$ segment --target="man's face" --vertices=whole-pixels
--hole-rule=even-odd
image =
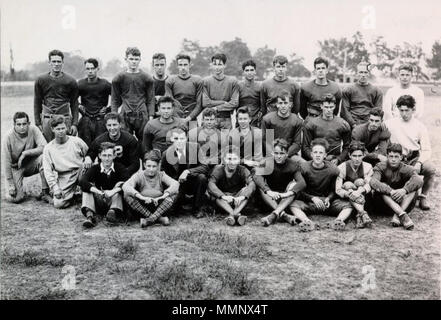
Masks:
[[[56,127],[52,128],[53,134],[54,132],[54,137],[57,139],[63,139],[66,137],[67,133],[67,127],[65,123],[60,123],[62,124],[58,124]]]
[[[86,74],[89,79],[95,79],[97,77],[97,73],[99,69],[100,68],[96,67],[91,63],[87,63],[85,64]]]
[[[113,148],[109,148],[104,150],[98,155],[103,165],[103,166],[107,167],[107,168],[111,166],[115,158],[114,150]]]
[[[357,150],[353,152],[349,156],[353,164],[353,165],[358,167],[362,162],[364,155],[364,154],[361,150]]]
[[[382,122],[382,118],[380,116],[370,115],[369,117],[368,126],[368,130],[371,131],[377,131],[380,127]]]
[[[367,84],[368,82],[369,77],[370,73],[367,68],[367,66],[358,66],[357,68],[357,72],[358,82],[361,84]]]
[[[106,123],[106,128],[109,133],[110,137],[115,138],[113,137],[118,137],[119,134],[121,130],[121,125],[118,121],[117,119],[108,119]]]
[[[218,59],[214,59],[212,63],[213,70],[216,75],[224,75],[225,65],[222,60]]]
[[[394,168],[398,167],[400,164],[402,159],[402,155],[400,153],[396,152],[389,152],[387,155],[388,162],[391,167]]]
[[[402,106],[397,106],[398,109],[401,117],[405,122],[410,121],[413,115],[414,111],[414,109],[410,108],[409,107],[405,105],[400,105]]]
[[[185,77],[190,74],[190,62],[186,59],[179,59],[177,60],[178,74],[180,75],[184,77]]]
[[[312,159],[315,164],[320,165],[322,164],[327,154],[324,146],[320,145],[314,145],[311,153]]]
[[[274,65],[274,72],[277,77],[282,78],[286,77],[287,68],[287,64],[281,64],[278,62],[277,61]]]
[[[171,140],[176,149],[180,150],[184,150],[187,140],[186,134],[184,133],[180,133],[174,132],[171,137]]]
[[[203,119],[204,127],[207,129],[214,129],[216,125],[216,119],[215,115],[210,115],[212,116],[204,116]]]
[[[51,68],[51,71],[57,73],[61,72],[64,62],[62,57],[57,55],[52,55],[54,56],[50,56],[49,64]]]
[[[251,81],[255,78],[256,74],[256,71],[254,67],[252,66],[246,66],[243,72],[246,79],[250,81]]]
[[[153,59],[153,66],[154,72],[157,76],[161,77],[164,75],[166,66],[166,60],[164,59]]]
[[[399,80],[402,85],[406,85],[410,84],[412,76],[412,72],[411,72],[407,70],[400,70],[399,73]]]
[[[250,127],[250,121],[251,121],[250,117],[248,113],[238,113],[237,119],[240,129],[246,129]]]
[[[322,104],[322,113],[326,118],[330,118],[333,117],[333,113],[336,106],[335,107],[335,102],[331,102],[325,101]]]
[[[238,155],[234,153],[227,153],[224,158],[224,162],[226,167],[229,171],[235,171],[240,162],[240,159]]]
[[[173,106],[171,102],[161,102],[161,103],[158,110],[162,119],[170,119],[173,113]]]
[[[138,69],[141,59],[141,57],[139,56],[135,56],[131,54],[130,54],[126,57],[125,61],[126,60],[127,65],[130,70],[134,71]]]
[[[145,171],[148,176],[151,177],[155,176],[157,174],[158,170],[159,167],[157,162],[150,160],[146,160],[144,164],[145,164]]]
[[[291,102],[290,102],[288,97],[283,97],[286,99],[277,98],[277,102],[276,106],[278,110],[278,112],[282,115],[287,115],[290,113],[291,107]]]
[[[274,159],[277,164],[281,164],[285,163],[286,159],[287,159],[288,155],[287,151],[281,148],[279,147],[281,146],[276,146],[274,149],[273,153]]]
[[[325,79],[328,73],[328,68],[325,63],[320,63],[315,66],[315,71],[317,79]]]
[[[29,123],[26,117],[24,118],[18,118],[15,120],[14,127],[15,132],[16,132],[21,135],[23,135],[27,133],[29,128]]]

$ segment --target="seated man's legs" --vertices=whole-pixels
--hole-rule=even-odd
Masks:
[[[422,193],[420,196],[420,208],[423,210],[429,210],[430,208],[427,203],[426,198],[428,193],[432,187],[434,182],[436,171],[435,167],[434,166],[431,161],[427,161],[422,164],[421,172],[420,173],[424,178],[424,182],[422,188]]]
[[[153,203],[147,204],[140,200],[131,196],[125,196],[124,199],[131,209],[135,212],[142,217],[141,224],[142,227],[154,224],[157,221],[161,222],[164,226],[169,224],[168,219],[161,220],[163,217],[164,219],[172,207],[176,199],[177,195],[171,195],[164,199],[159,202],[158,206],[155,206]]]
[[[295,218],[285,212],[285,209],[294,201],[294,196],[289,197],[281,199],[278,201],[274,200],[260,189],[259,190],[260,194],[263,200],[273,211],[267,216],[261,219],[261,221],[264,226],[267,226],[275,222],[278,217],[282,218],[287,222],[293,225],[295,224]],[[290,183],[285,191],[289,191],[291,183]]]
[[[193,195],[192,205],[193,213],[197,218],[201,218],[203,215],[202,209],[205,205],[206,201],[206,197],[205,194],[207,189],[208,181],[206,175],[202,174],[192,176],[188,176],[187,180],[181,183],[180,185],[178,198],[176,202],[179,203],[184,199],[186,194]]]
[[[315,206],[312,202],[308,203],[302,200],[295,200],[290,204],[290,209],[295,217],[297,219],[301,221],[300,225],[301,231],[311,231],[316,229],[316,224],[311,221],[307,215],[307,214],[311,214],[315,212],[317,212],[317,210]]]
[[[336,230],[342,230],[345,226],[345,222],[351,215],[354,209],[353,208],[350,202],[344,199],[335,199],[335,200],[331,202],[330,207],[324,212],[333,216],[337,216],[335,220],[331,223],[330,222],[329,226]]]
[[[72,204],[74,195],[77,187],[78,181],[82,172],[83,168],[79,168],[81,169],[74,170],[70,172],[61,174],[58,175],[58,185],[62,191],[63,195],[59,200],[55,196],[53,199],[55,208],[62,209],[69,207]]]
[[[381,198],[384,203],[394,214],[391,223],[393,226],[397,226],[402,225],[407,229],[413,229],[414,224],[407,214],[414,208],[416,200],[416,193],[415,191],[405,195],[401,202],[399,203],[393,200],[391,196],[384,194],[381,195]]]

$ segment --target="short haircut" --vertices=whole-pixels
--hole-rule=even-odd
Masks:
[[[387,148],[387,154],[392,153],[390,152],[399,153],[401,156],[403,152],[403,150],[401,144],[397,143],[391,143]]]
[[[324,147],[325,149],[325,151],[326,153],[329,147],[329,144],[326,139],[322,138],[315,138],[311,143],[311,149],[315,146],[319,145]]]
[[[55,115],[51,118],[50,123],[51,128],[54,128],[60,124],[66,123],[65,122],[65,117],[62,115]]]
[[[399,109],[400,106],[404,105],[411,109],[415,109],[416,102],[414,98],[410,95],[403,95],[399,97],[396,103],[397,108]]]
[[[289,147],[288,143],[285,139],[281,138],[278,138],[274,140],[274,150],[277,146],[278,147],[282,150],[286,151],[287,153]]]
[[[174,133],[178,134],[182,134],[182,133],[186,134],[186,131],[181,127],[174,127],[176,128],[172,128],[170,131],[170,135],[171,137]]]
[[[176,61],[177,63],[179,59],[187,59],[190,64],[191,60],[191,59],[189,55],[185,54],[178,54],[176,57]]]
[[[137,56],[141,56],[141,54],[140,50],[136,47],[129,47],[126,49],[125,56],[128,57],[130,55]]]
[[[273,66],[275,66],[277,62],[278,63],[281,65],[286,64],[288,63],[288,59],[284,56],[282,55],[278,55],[273,58]]]
[[[161,53],[155,53],[152,57],[152,61],[154,61],[156,59],[160,60],[162,59],[166,60],[166,58],[165,54]]]
[[[48,54],[48,58],[50,62],[52,56],[60,56],[64,62],[64,56],[63,52],[62,52],[59,50],[53,49],[55,50],[51,50]]]
[[[108,120],[113,119],[117,120],[120,124],[122,121],[120,114],[119,114],[115,112],[109,112],[111,113],[107,113],[104,117],[105,122],[106,124]]]
[[[217,116],[217,111],[215,109],[211,108],[206,108],[202,113],[202,118],[206,117]]]
[[[228,154],[234,154],[240,157],[240,151],[238,147],[234,145],[229,145],[225,147],[224,152],[224,157]]]
[[[97,59],[93,58],[87,58],[89,59],[85,60],[84,64],[87,65],[85,64],[89,63],[93,64],[96,69],[99,65],[99,63]]]
[[[28,123],[29,121],[29,117],[27,113],[19,111],[20,112],[15,112],[13,117],[13,121],[14,125],[16,121],[18,119],[26,118]]]
[[[363,154],[366,150],[365,145],[363,142],[359,141],[352,141],[349,146],[348,153],[350,155],[354,152],[359,150],[363,152]]]
[[[143,160],[144,162],[149,161],[153,161],[159,164],[161,160],[161,151],[157,149],[152,149],[154,150],[149,151],[144,154]]]
[[[100,153],[108,149],[112,149],[114,152],[114,149],[116,145],[115,143],[109,142],[102,142],[99,146],[98,152]]]
[[[282,90],[277,96],[276,98],[279,99],[283,100],[287,100],[289,101],[290,96],[290,92],[286,90]]]
[[[318,64],[325,64],[327,69],[329,66],[329,61],[326,59],[322,57],[317,57],[314,61],[314,70]]]
[[[413,67],[409,64],[401,64],[398,69],[398,73],[399,72],[402,70],[406,70],[412,73],[413,73]]]
[[[241,114],[246,114],[250,115],[250,113],[247,107],[243,106],[243,107],[238,108],[236,113],[236,117],[240,116],[238,115]]]
[[[214,60],[220,60],[224,63],[222,64],[226,64],[227,58],[225,54],[221,53],[218,53],[214,54],[211,58],[211,62],[214,62]]]
[[[171,103],[174,108],[174,99],[172,97],[168,96],[162,96],[158,99],[158,103],[159,107],[162,103]]]
[[[251,60],[248,60],[242,63],[242,70],[246,70],[244,69],[248,66],[250,66],[254,67],[255,71],[256,69],[256,64],[253,60],[249,59]]]
[[[336,104],[336,99],[334,95],[329,93],[327,94],[325,94],[322,99],[322,102],[331,102],[335,104]]]
[[[370,72],[369,67],[371,64],[367,62],[363,61],[357,64],[357,68],[360,67],[366,67],[366,69],[369,73]]]
[[[380,108],[376,107],[376,108],[371,109],[369,113],[371,115],[381,117],[379,118],[383,119],[384,113],[384,111]]]

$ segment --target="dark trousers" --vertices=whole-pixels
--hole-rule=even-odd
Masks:
[[[104,116],[91,117],[87,116],[83,116],[79,121],[78,126],[78,135],[89,147],[98,136],[107,131],[105,125]]]
[[[203,174],[200,174],[192,176],[189,175],[186,181],[180,184],[179,195],[178,193],[177,205],[177,209],[184,199],[186,194],[189,195],[193,195],[193,199],[192,204],[195,211],[200,210],[206,200],[205,194],[207,189],[208,181],[207,177]]]
[[[143,140],[143,131],[145,126],[148,121],[148,115],[140,112],[123,112],[122,115],[123,123],[122,121],[123,127],[123,128],[132,134],[134,133],[139,142]]]

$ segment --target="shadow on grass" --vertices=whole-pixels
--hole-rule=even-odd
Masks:
[[[48,265],[54,267],[63,267],[66,263],[64,259],[61,259],[52,257],[47,253],[31,250],[27,250],[20,254],[15,252],[13,252],[9,249],[3,249],[1,257],[2,264],[17,265],[22,265],[26,267],[31,267],[44,265]]]

